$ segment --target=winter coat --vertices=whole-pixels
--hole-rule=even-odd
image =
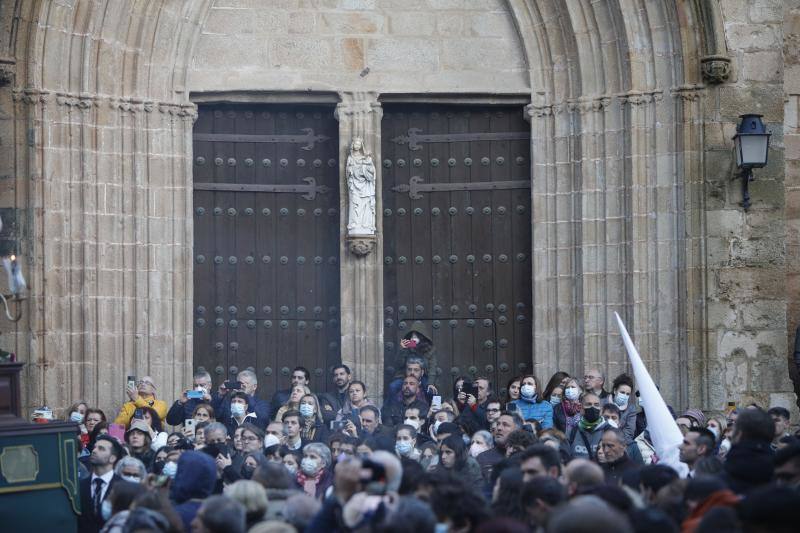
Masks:
[[[697,506],[684,521],[681,527],[681,533],[693,533],[697,528],[705,515],[714,508],[723,507],[735,507],[739,501],[739,497],[735,495],[732,491],[726,489],[713,493],[697,505]]]
[[[597,456],[597,449],[602,438],[603,431],[610,427],[604,422],[600,422],[592,432],[583,429],[578,425],[572,430],[568,436],[570,455],[573,458],[583,458],[595,460]]]
[[[114,423],[123,425],[128,428],[137,408],[151,407],[155,410],[162,422],[165,418],[168,410],[167,405],[164,401],[153,398],[147,399],[137,395],[136,401],[129,401],[124,403],[114,422]]]
[[[449,472],[466,483],[469,486],[479,488],[483,486],[484,481],[480,466],[476,460],[470,456],[462,467],[458,468],[448,469],[441,464],[439,464],[434,467],[434,471],[442,471]]]
[[[629,458],[627,454],[623,454],[621,458],[613,462],[601,463],[600,465],[604,473],[606,483],[610,485],[619,485],[623,482],[623,477],[630,472],[635,472],[641,469],[642,465]]]
[[[553,427],[553,407],[549,402],[541,400],[536,395],[531,400],[523,397],[510,403],[516,405],[518,411],[526,421],[531,420],[535,420],[540,423],[542,429],[548,429]]]

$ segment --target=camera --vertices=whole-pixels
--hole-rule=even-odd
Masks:
[[[346,425],[347,421],[343,420],[333,420],[330,424],[331,430],[335,432],[339,432],[343,431]]]
[[[229,390],[237,391],[242,389],[242,383],[239,381],[227,381],[224,383],[224,387]]]

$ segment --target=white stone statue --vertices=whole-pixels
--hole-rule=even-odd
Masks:
[[[376,172],[374,163],[371,155],[365,151],[362,138],[356,136],[352,141],[349,155],[347,159],[346,168],[347,183],[349,191],[348,235],[357,236],[374,235],[376,230],[375,217],[375,199],[376,189],[375,180]]]

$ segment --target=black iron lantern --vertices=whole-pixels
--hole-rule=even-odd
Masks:
[[[742,169],[743,191],[743,198],[742,205],[746,212],[750,206],[749,183],[753,178],[752,168],[763,168],[767,164],[769,141],[771,134],[766,131],[766,127],[761,119],[762,115],[756,114],[746,114],[739,116],[741,120],[737,128],[737,134],[733,137],[735,148],[737,168]]]

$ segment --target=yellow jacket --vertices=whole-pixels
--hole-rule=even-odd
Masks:
[[[150,399],[146,399],[138,395],[136,401],[129,401],[124,403],[114,422],[128,427],[133,416],[136,408],[145,407],[152,407],[158,414],[163,424],[165,418],[168,410],[167,404],[163,400],[159,400],[154,398]]]

